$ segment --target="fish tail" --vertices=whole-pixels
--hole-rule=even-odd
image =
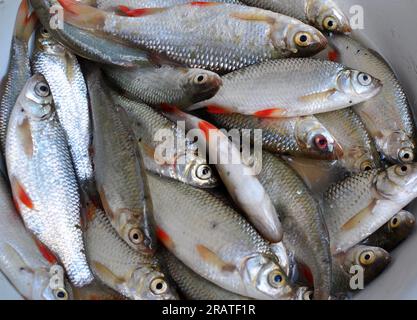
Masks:
[[[65,22],[75,26],[83,29],[94,30],[99,30],[103,28],[107,14],[106,12],[101,10],[84,4],[73,0],[57,0],[63,8],[65,13],[64,18]]]
[[[35,13],[30,13],[28,4],[26,0],[22,0],[18,10],[16,20],[14,34],[15,37],[23,41],[28,42],[30,37],[34,31],[37,21],[37,17]]]

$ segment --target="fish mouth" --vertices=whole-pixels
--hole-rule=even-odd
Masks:
[[[346,35],[352,34],[350,33],[353,31],[351,26],[349,24],[345,24],[347,25],[344,25],[342,29],[341,28],[341,32]]]

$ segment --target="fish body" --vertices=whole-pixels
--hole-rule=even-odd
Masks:
[[[73,290],[74,300],[100,300],[98,301],[105,300],[125,300],[126,298],[122,295],[112,289],[108,287],[96,280],[87,286],[80,288],[74,288]]]
[[[144,255],[132,249],[126,242],[121,239],[112,226],[102,209],[91,207],[88,216],[87,228],[85,232],[88,259],[93,271],[98,279],[111,288],[128,298],[138,300],[171,300],[176,298],[176,294],[172,290],[160,269],[156,258]]]
[[[91,131],[88,96],[85,81],[76,57],[63,46],[54,40],[46,29],[41,28],[37,31],[36,42],[36,49],[31,60],[33,72],[42,74],[45,78],[49,85],[54,101],[59,120],[65,132],[70,149],[75,171],[79,182],[86,192],[88,192],[87,187],[90,184],[93,177],[93,170],[89,152]]]
[[[378,54],[371,50],[364,47],[353,39],[340,35],[330,38],[332,48],[335,49],[335,57],[342,63],[353,68],[358,68],[373,75],[383,82],[383,87],[379,95],[354,107],[354,111],[359,115],[375,142],[377,148],[389,161],[407,163],[411,162],[415,159],[416,151],[416,135],[415,126],[408,101],[405,92],[393,71],[387,63]]]
[[[222,77],[223,85],[213,98],[196,104],[188,108],[190,110],[205,107],[211,107],[211,109],[257,116],[278,118],[302,116],[338,110],[370,99],[379,93],[382,85],[379,80],[367,74],[357,70],[347,68],[337,63],[312,59],[294,58],[268,61],[227,74]]]
[[[105,10],[116,9],[120,6],[125,6],[131,8],[149,8],[168,7],[177,5],[186,4],[190,2],[189,0],[156,0],[158,1],[152,0],[93,0],[96,7]],[[241,4],[241,2],[237,0],[221,0],[213,2],[228,3],[237,4]],[[203,0],[202,3],[207,2],[212,2],[208,0]],[[85,4],[91,0],[83,0]]]
[[[65,268],[69,278],[74,286],[82,286],[91,282],[93,278],[86,260],[80,224],[80,198],[77,181],[64,130],[58,120],[49,86],[43,76],[36,74],[29,79],[20,95],[12,112],[8,128],[6,147],[6,159],[14,200],[28,229],[59,258]]]
[[[211,98],[217,93],[221,84],[221,78],[216,74],[210,71],[193,68],[187,68],[163,65],[159,67],[153,66],[147,66],[128,68],[123,68],[115,66],[104,66],[103,69],[106,76],[127,95],[134,100],[138,100],[150,105],[158,106],[162,104],[168,104],[183,107],[189,106],[197,102]]]
[[[293,295],[293,291],[268,244],[255,230],[252,226],[231,207],[221,199],[201,189],[197,189],[173,180],[163,179],[152,175],[148,175],[149,184],[154,202],[158,238],[166,248],[188,267],[199,275],[228,291],[241,295],[259,299],[290,299]],[[177,210],[171,210],[174,202]]]
[[[122,16],[107,12],[69,0],[58,0],[65,10],[65,22],[87,30],[96,30],[146,49],[169,60],[192,67],[202,68],[224,72],[230,71],[267,60],[295,56],[311,55],[318,52],[326,46],[326,39],[318,30],[295,19],[269,11],[240,5],[210,2],[203,6],[198,2],[164,8],[153,8],[125,11],[130,17]]]
[[[134,249],[144,253],[153,254],[156,244],[152,213],[152,203],[149,195],[142,157],[139,151],[134,133],[131,129],[129,120],[121,107],[115,105],[98,69],[87,71],[87,82],[92,110],[93,126],[93,162],[97,187],[103,207],[113,226],[121,237]]]

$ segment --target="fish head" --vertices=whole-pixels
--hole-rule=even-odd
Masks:
[[[271,35],[275,47],[278,51],[282,51],[283,44],[282,41],[285,41],[285,50],[291,53],[291,55],[301,57],[314,55],[324,49],[327,45],[327,39],[320,31],[313,27],[302,23],[296,20],[290,23],[281,25],[286,28],[284,30],[279,27],[275,28]],[[282,40],[282,34],[285,34],[284,40]]]
[[[411,213],[407,211],[403,210],[402,210],[391,218],[391,219],[387,224],[388,232],[397,234],[400,236],[407,236],[414,227],[415,223],[415,216]]]
[[[364,269],[364,280],[366,284],[371,281],[383,271],[391,261],[391,257],[389,253],[383,249],[378,247],[369,246],[361,245],[357,245],[347,251],[342,266],[345,272],[350,274],[351,268],[353,266],[358,266]]]
[[[372,154],[367,150],[361,146],[354,146],[348,149],[346,153],[344,159],[346,167],[353,172],[361,172],[376,169],[378,165]]]
[[[187,153],[187,154],[179,158],[178,161],[183,160],[180,158],[185,158],[184,162],[186,166],[184,172],[187,183],[193,186],[203,188],[212,188],[217,186],[219,182],[218,178],[213,169],[207,162],[204,158],[192,153]]]
[[[361,97],[361,101],[369,99],[375,96],[380,92],[382,88],[382,84],[380,80],[366,73],[357,70],[349,69],[342,68],[338,73],[336,79],[336,86],[339,93],[345,94],[350,97]],[[352,100],[352,104],[357,101]]]
[[[132,247],[144,254],[148,255],[148,254],[152,255],[155,251],[155,248],[153,244],[155,244],[155,237],[152,232],[145,227],[141,227],[142,224],[145,224],[140,217],[141,216],[135,214],[131,215],[132,211],[128,209],[124,209],[119,212],[119,225],[122,226],[121,229],[122,238]]]
[[[379,173],[376,179],[376,189],[380,196],[386,199],[388,199],[400,204],[405,203],[404,206],[413,199],[414,199],[417,192],[417,162],[412,164],[400,164],[394,165]]]
[[[42,26],[36,30],[35,37],[35,45],[36,51],[40,52],[44,52],[48,54],[57,55],[61,56],[65,54],[66,50],[64,46],[63,46],[53,38],[48,29]]]
[[[163,273],[159,271],[156,267],[150,266],[145,266],[135,270],[126,285],[129,292],[129,295],[139,300],[177,300],[178,298],[176,293],[169,283],[167,279]]]
[[[33,272],[32,293],[32,300],[68,300],[72,299],[73,295],[71,286],[68,281],[64,277],[64,272],[62,267],[58,265],[53,265],[49,270],[45,269],[38,269]]]
[[[297,123],[296,134],[297,140],[301,147],[307,149],[309,153],[317,155],[317,158],[326,158],[330,160],[334,160],[339,159],[343,157],[343,149],[328,130],[313,116],[306,117],[300,117]]]
[[[286,275],[281,268],[274,257],[263,254],[257,254],[250,256],[245,260],[243,270],[242,269],[244,282],[248,291],[252,291],[255,289],[257,295],[261,294],[270,299],[292,299],[294,293]]]
[[[193,68],[191,69],[185,69],[186,71],[183,86],[184,91],[190,95],[189,99],[191,104],[210,99],[216,94],[222,85],[222,80],[220,76],[213,72],[206,70]]]
[[[306,7],[306,15],[309,22],[317,28],[324,31],[340,33],[347,34],[351,33],[352,29],[348,18],[342,11],[334,2],[333,0],[308,0]]]
[[[298,287],[294,296],[294,300],[313,300],[314,292],[314,291],[307,287]]]
[[[389,161],[398,163],[410,163],[414,161],[415,157],[415,145],[412,138],[403,131],[386,131],[381,133],[381,137],[378,137],[379,143],[382,147],[382,151]]]

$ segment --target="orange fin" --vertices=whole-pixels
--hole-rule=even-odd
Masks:
[[[218,5],[221,3],[215,2],[210,2],[198,1],[197,1],[190,2],[190,5],[193,6],[211,6]]]
[[[108,268],[102,264],[96,261],[92,261],[91,265],[104,281],[108,283],[112,283],[113,285],[117,286],[125,282],[124,278],[119,277],[116,275]]]
[[[126,15],[130,17],[140,17],[148,15],[150,15],[165,11],[167,9],[165,8],[143,8],[131,9],[126,6],[121,5],[117,8]]]
[[[37,239],[35,239],[36,244],[39,250],[42,255],[48,262],[52,264],[56,264],[58,261],[58,260],[54,254],[52,253],[50,249],[45,246],[42,242]]]
[[[207,262],[218,267],[221,271],[228,272],[232,272],[236,270],[236,266],[233,265],[224,261],[215,253],[203,245],[199,244],[196,247],[196,249],[201,258]]]
[[[29,120],[26,116],[21,124],[18,127],[18,131],[20,138],[22,142],[24,151],[27,156],[32,157],[34,148],[33,143],[32,135]]]
[[[327,100],[330,96],[336,92],[337,92],[337,89],[333,88],[322,92],[314,93],[300,97],[299,100],[303,102],[310,102],[318,100],[319,101]]]
[[[156,229],[156,234],[158,239],[162,242],[165,247],[173,249],[174,247],[175,249],[175,245],[173,242],[171,237],[161,228],[157,226]]]
[[[211,130],[217,130],[219,129],[207,121],[201,120],[198,125],[200,129],[205,134],[207,141],[209,138],[210,129]]]
[[[24,188],[21,184],[17,179],[12,177],[11,181],[13,193],[15,198],[16,199],[23,204],[28,208],[33,210],[34,209],[34,205],[31,199],[27,193],[26,192]]]
[[[22,0],[22,1],[19,7],[16,19],[15,26],[14,36],[20,40],[28,42],[30,37],[35,29],[36,24],[38,20],[35,13],[29,13],[29,8],[27,0]]]
[[[231,112],[225,108],[215,105],[208,105],[206,108],[207,112],[213,114],[224,114],[233,113]]]
[[[339,57],[339,55],[337,51],[335,50],[330,50],[328,53],[328,60],[335,62],[338,61]]]
[[[253,114],[254,116],[262,118],[278,118],[283,116],[287,111],[286,109],[280,108],[270,108],[272,109],[267,109],[258,111]]]
[[[372,210],[375,205],[377,200],[373,200],[367,207],[363,209],[345,223],[341,228],[341,230],[346,231],[351,230],[360,225],[363,220],[363,219],[372,214]]]
[[[74,0],[58,0],[58,1],[64,9],[64,18],[65,22],[84,29],[93,30],[101,29],[105,25],[105,20],[108,14],[104,11],[78,2]]]

